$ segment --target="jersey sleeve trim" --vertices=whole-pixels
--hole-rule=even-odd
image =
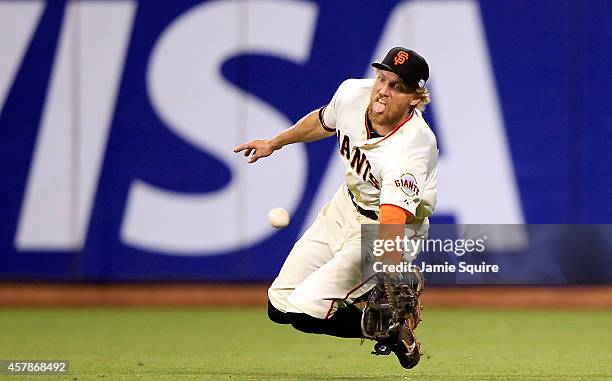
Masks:
[[[334,132],[337,130],[334,128],[332,128],[326,125],[326,124],[324,121],[323,114],[327,106],[327,104],[319,109],[318,116],[320,123],[323,128],[324,129],[329,132]]]

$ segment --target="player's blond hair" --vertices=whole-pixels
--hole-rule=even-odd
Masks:
[[[422,112],[425,110],[427,103],[428,105],[431,101],[430,94],[429,90],[425,87],[417,87],[414,92],[419,99],[419,103],[415,106],[414,107],[420,111]]]

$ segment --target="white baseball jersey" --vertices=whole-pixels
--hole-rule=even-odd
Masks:
[[[411,237],[423,237],[427,234],[428,224],[427,218],[432,212],[436,202],[437,162],[438,151],[435,137],[418,110],[384,137],[372,138],[368,133],[366,113],[374,80],[358,80],[352,79],[344,82],[320,115],[326,129],[336,131],[339,151],[346,168],[345,180],[333,197],[320,211],[312,225],[295,244],[268,292],[269,300],[276,309],[285,312],[304,313],[319,318],[328,318],[340,307],[352,303],[371,288],[372,284],[364,283],[362,278],[361,263],[362,224],[373,224],[377,222],[357,211],[347,191],[354,195],[354,200],[361,208],[378,213],[380,203],[400,206],[415,215],[417,222],[405,226]]]
[[[329,103],[322,112],[322,120],[325,129],[336,132],[340,155],[346,168],[345,181],[357,204],[364,209],[378,212],[380,205],[387,204],[395,205],[404,209],[419,219],[423,219],[431,215],[436,204],[437,192],[437,163],[438,153],[436,137],[423,118],[420,111],[416,110],[384,137],[371,137],[367,123],[366,111],[369,103],[374,79],[349,79],[342,83]]]

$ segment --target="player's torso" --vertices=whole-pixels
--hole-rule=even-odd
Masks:
[[[354,196],[357,203],[365,209],[378,210],[381,184],[380,173],[381,167],[384,163],[385,157],[389,157],[389,151],[393,149],[391,145],[380,142],[383,138],[371,138],[368,131],[366,114],[371,92],[371,80],[360,80],[359,86],[352,90],[347,98],[343,101],[343,106],[339,113],[336,128],[337,145],[341,159],[345,167],[345,180],[349,189]]]

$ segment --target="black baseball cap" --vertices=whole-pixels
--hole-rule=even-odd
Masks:
[[[372,63],[372,66],[380,70],[390,71],[398,75],[408,86],[416,87],[424,87],[425,83],[429,77],[429,67],[424,58],[414,51],[412,50],[401,47],[393,47],[387,54],[381,63]]]

